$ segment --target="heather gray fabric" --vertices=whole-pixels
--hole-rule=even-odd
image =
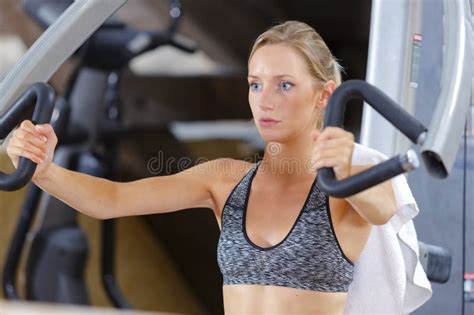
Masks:
[[[272,285],[326,292],[347,292],[349,286],[353,279],[354,266],[342,251],[334,232],[330,216],[328,195],[320,190],[315,179],[304,205],[295,223],[285,238],[279,243],[270,247],[263,248],[253,243],[247,236],[244,225],[251,184],[261,162],[257,162],[254,166],[234,188],[227,200],[222,211],[221,224],[222,228],[218,244],[217,252],[218,264],[223,275],[224,285],[237,284],[249,284]]]

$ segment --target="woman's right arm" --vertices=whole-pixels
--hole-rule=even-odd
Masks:
[[[152,177],[125,183],[116,182],[65,169],[53,163],[52,159],[57,140],[51,125],[34,126],[30,121],[24,121],[14,134],[6,151],[16,168],[20,155],[28,158],[38,164],[33,180],[37,186],[80,212],[95,218],[104,219],[126,216],[168,212],[197,207],[214,208],[214,201],[211,191],[211,185],[218,180],[219,168],[222,163],[219,159],[200,164],[173,175]]]
[[[212,182],[211,175],[208,171],[218,160],[214,160],[195,166],[173,175],[152,177],[125,183],[112,181],[65,169],[54,164],[50,165],[46,172],[37,177],[33,182],[40,188],[77,210],[89,216],[100,219],[107,219],[126,216],[171,212],[189,208],[201,207],[214,209],[210,185]]]

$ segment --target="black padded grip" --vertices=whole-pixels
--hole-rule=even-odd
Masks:
[[[344,120],[344,114],[347,103],[353,99],[361,99],[366,102],[390,122],[413,142],[416,143],[421,135],[427,130],[423,125],[379,89],[362,80],[351,80],[342,84],[335,90],[330,99],[327,106],[324,124],[324,128],[329,126],[338,127],[342,127]],[[341,198],[348,197],[385,181],[407,171],[406,164],[408,157],[404,155],[399,155],[353,176],[338,181],[332,168],[322,168],[318,170],[318,183],[323,190],[332,196]]]
[[[28,88],[0,118],[0,139],[4,139],[11,131],[25,119],[25,115],[33,109],[33,113],[31,119],[34,124],[42,124],[50,122],[54,107],[55,95],[54,89],[46,83],[35,83]],[[9,191],[13,191],[19,189],[27,184],[31,179],[36,169],[36,164],[27,158],[20,157],[17,169],[11,174],[6,174],[0,171],[0,190]]]

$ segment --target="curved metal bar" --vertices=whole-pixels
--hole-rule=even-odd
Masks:
[[[17,97],[23,93],[28,86],[36,82],[47,82],[56,71],[99,26],[116,11],[128,0],[76,0],[71,5],[41,36],[28,50],[25,54],[14,66],[0,83],[0,114],[10,106]]]
[[[414,143],[421,143],[427,129],[417,120],[399,106],[390,98],[379,89],[362,80],[351,80],[344,83],[335,90],[328,103],[324,124],[324,128],[329,126],[342,127],[346,105],[351,99],[361,99],[365,101],[404,134]],[[413,150],[409,150],[405,155],[399,155],[357,174],[341,180],[336,180],[334,171],[330,168],[322,168],[318,170],[318,182],[321,188],[329,194],[335,197],[347,197],[383,182],[402,173],[415,169],[420,165],[416,154]]]
[[[471,103],[471,88],[473,72],[472,67],[472,30],[470,5],[468,0],[445,0],[444,5],[446,22],[445,27],[445,48],[441,87],[441,91],[425,142],[421,150],[421,156],[430,175],[439,178],[446,178],[454,163],[459,147],[459,142],[463,132],[467,114]]]
[[[50,122],[54,107],[55,93],[54,89],[46,83],[35,83],[25,93],[21,95],[13,105],[0,117],[0,139],[4,139],[24,118],[29,111],[34,108],[31,120],[35,124],[41,124]],[[0,171],[0,190],[11,191],[19,189],[27,184],[31,179],[36,169],[36,164],[28,159],[21,157],[17,168],[13,173],[8,175]]]

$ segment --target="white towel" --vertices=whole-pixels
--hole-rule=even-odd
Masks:
[[[387,224],[379,226],[373,226],[369,239],[359,259],[355,265],[354,280],[349,289],[348,298],[344,314],[404,314],[412,312],[426,302],[432,295],[431,285],[419,261],[419,252],[417,236],[412,219],[418,214],[419,209],[408,185],[405,175],[400,175],[391,179],[397,203],[397,212]],[[387,159],[385,155],[373,149],[356,143],[353,154],[352,161],[353,165],[377,164]]]

